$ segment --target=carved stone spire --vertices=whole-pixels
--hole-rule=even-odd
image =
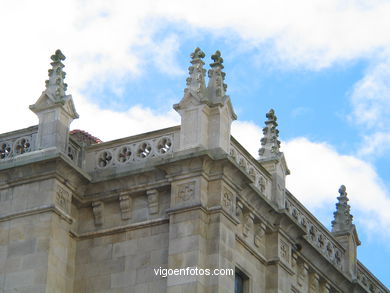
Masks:
[[[69,135],[69,127],[71,122],[79,116],[76,111],[72,96],[66,94],[67,84],[63,82],[66,74],[63,70],[64,64],[61,62],[66,59],[60,50],[56,50],[55,54],[51,56],[51,69],[49,69],[49,78],[46,82],[46,88],[38,99],[34,104],[30,105],[30,109],[38,116],[39,120],[38,134],[36,140],[36,149],[42,149],[54,147],[63,152],[67,152],[67,148]]]
[[[188,68],[189,72],[189,76],[186,80],[186,85],[185,94],[189,91],[194,95],[199,97],[201,101],[205,95],[205,75],[206,71],[203,67],[204,63],[201,59],[205,57],[205,54],[198,46],[190,56],[192,60],[190,61],[192,65]]]
[[[201,60],[206,55],[197,47],[191,55],[191,65],[189,71],[190,76],[187,78],[187,82],[183,97],[179,103],[173,105],[174,109],[180,114],[181,118],[180,145],[180,150],[184,150],[193,148],[214,149],[222,150],[227,153],[230,148],[230,131],[232,121],[237,118],[234,112],[229,96],[225,95],[226,85],[222,84],[225,74],[221,71],[223,67],[222,63],[223,61],[218,50],[212,57],[213,62],[209,71],[209,81],[207,89],[205,86],[205,69],[203,69],[204,62]]]
[[[45,93],[56,101],[63,100],[66,95],[65,93],[67,89],[67,85],[64,81],[66,74],[63,70],[65,64],[62,63],[66,58],[59,49],[51,57],[52,63],[51,61],[52,68],[48,70],[49,79],[45,81],[46,87]]]
[[[260,159],[278,155],[280,152],[280,141],[278,140],[279,134],[279,130],[277,129],[278,123],[276,122],[277,118],[273,109],[270,109],[266,116],[267,120],[265,122],[266,126],[263,129],[263,138],[261,139],[261,143],[262,147],[259,149],[259,153]]]
[[[227,86],[224,82],[225,77],[226,73],[221,70],[225,67],[221,64],[223,63],[223,59],[219,50],[217,50],[211,57],[214,62],[210,64],[211,68],[208,73],[209,80],[207,90],[209,99],[211,103],[219,103],[223,101],[227,87]]]
[[[350,231],[354,226],[352,222],[353,217],[350,213],[350,207],[348,204],[349,200],[347,196],[346,187],[342,184],[338,191],[340,195],[340,196],[336,198],[338,199],[338,203],[336,203],[336,210],[334,213],[334,219],[332,222],[332,232],[339,232]]]
[[[274,109],[270,109],[266,116],[265,126],[263,129],[263,137],[261,140],[261,147],[259,150],[259,161],[263,166],[263,167],[269,171],[272,176],[271,200],[276,204],[278,208],[284,208],[285,202],[285,177],[290,174],[284,155],[280,150],[280,142],[278,139],[279,134],[277,119]]]
[[[336,203],[336,210],[334,213],[334,219],[332,222],[332,234],[345,249],[345,253],[342,267],[345,272],[350,275],[352,279],[356,278],[357,270],[357,248],[361,243],[359,239],[355,225],[352,223],[353,217],[350,213],[350,207],[348,204],[349,200],[347,196],[346,187],[343,185],[340,186],[339,191],[338,203]]]

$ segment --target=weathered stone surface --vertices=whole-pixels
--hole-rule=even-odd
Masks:
[[[181,116],[182,125],[103,143],[80,131],[77,139],[69,137],[69,125],[77,116],[72,97],[67,95],[62,62],[64,57],[59,50],[54,54],[45,91],[31,109],[39,116],[39,125],[0,135],[0,293],[119,293],[136,292],[165,293],[234,293],[235,272],[244,281],[244,293],[325,292],[384,293],[389,291],[357,261],[356,246],[360,243],[349,212],[345,188],[341,190],[332,232],[328,231],[286,188],[285,179],[289,172],[284,155],[280,152],[275,111],[268,112],[259,161],[252,157],[230,134],[231,123],[236,117],[224,83],[223,60],[219,51],[213,55],[207,88],[203,59],[205,55],[198,47],[192,54],[184,98],[174,106]],[[165,269],[209,269],[210,275],[162,275]],[[222,274],[214,274],[214,269],[230,270]]]

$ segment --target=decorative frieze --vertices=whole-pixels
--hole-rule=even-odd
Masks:
[[[359,285],[361,286],[368,292],[378,293],[382,293],[386,292],[386,288],[381,284],[378,283],[375,279],[371,277],[369,272],[362,266],[358,264],[357,271],[357,280]]]
[[[92,209],[94,217],[94,221],[96,226],[100,226],[103,225],[104,219],[104,203],[101,201],[94,201],[96,202],[92,202]]]
[[[122,166],[147,159],[148,158],[163,156],[173,152],[173,133],[144,140],[132,142],[128,142],[125,144],[121,144],[114,147],[109,148],[100,150],[95,153],[95,160],[96,168],[100,169],[104,169],[113,166]]]
[[[132,206],[132,199],[129,195],[128,193],[122,193],[119,197],[119,203],[120,207],[121,215],[122,220],[126,220],[131,218]]]
[[[310,244],[317,248],[320,253],[333,264],[340,269],[342,268],[342,262],[343,254],[336,243],[328,236],[330,233],[320,226],[309,220],[309,217],[303,209],[300,209],[298,205],[294,204],[291,200],[287,199],[285,204],[287,213],[291,216],[293,220],[305,230],[307,231],[306,238]]]
[[[262,172],[250,158],[246,157],[243,153],[239,151],[239,148],[235,146],[233,142],[232,142],[230,147],[230,151],[229,153],[231,158],[247,173],[252,180],[255,187],[259,189],[261,193],[267,197],[270,195],[265,193],[267,192],[266,191],[268,182],[265,175]]]
[[[9,158],[29,152],[30,152],[35,149],[33,148],[35,139],[36,133],[32,133],[30,134],[26,134],[20,137],[7,137],[0,141],[0,160],[6,159]]]
[[[147,197],[149,214],[157,214],[159,211],[159,194],[158,190],[154,189],[150,190],[148,190],[146,191]]]

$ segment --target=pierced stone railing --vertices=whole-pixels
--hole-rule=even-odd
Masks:
[[[360,286],[364,288],[367,292],[374,293],[384,293],[389,292],[385,286],[378,280],[359,262],[357,264],[357,280]]]
[[[252,155],[245,150],[232,136],[231,141],[229,154],[232,159],[247,173],[252,180],[254,185],[266,198],[270,199],[271,195],[271,185],[270,178],[266,174],[266,173],[262,168],[260,164],[254,159]]]
[[[285,205],[288,215],[302,228],[306,231],[305,239],[315,248],[330,262],[336,267],[341,270],[344,257],[344,250],[340,244],[335,240],[327,228],[326,228],[315,219],[313,215],[311,215],[309,211],[307,211],[299,201],[290,194],[286,192],[286,200]]]
[[[163,157],[173,153],[175,150],[175,142],[178,141],[179,127],[170,128],[144,134],[99,144],[93,145],[87,148],[86,153],[86,167],[87,171],[93,171],[109,169],[114,167],[117,168],[138,164],[136,163],[144,162],[149,159],[159,157]]]
[[[0,135],[0,161],[10,159],[14,157],[34,150],[36,136],[38,131],[38,126],[31,127],[12,132],[5,133]]]

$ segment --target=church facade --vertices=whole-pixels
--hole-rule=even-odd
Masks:
[[[127,292],[208,293],[214,292],[227,293],[348,293],[352,292],[381,293],[390,292],[357,260],[356,249],[360,242],[349,211],[348,198],[345,186],[340,187],[331,231],[324,227],[285,187],[285,178],[290,173],[278,139],[277,118],[273,109],[267,113],[258,158],[254,158],[230,134],[231,123],[236,117],[224,83],[223,60],[218,50],[212,57],[206,86],[205,54],[198,48],[192,53],[184,97],[173,107],[181,115],[181,125],[111,141],[103,142],[82,130],[70,130],[70,123],[78,117],[72,96],[66,94],[65,74],[63,69],[65,56],[58,49],[53,56],[46,88],[31,109],[38,117],[38,125],[0,135],[0,293],[123,293]]]

